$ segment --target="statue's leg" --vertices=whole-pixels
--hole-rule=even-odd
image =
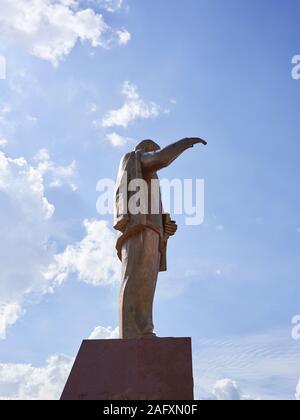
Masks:
[[[137,307],[137,311],[138,317],[137,321],[141,335],[141,336],[146,337],[155,336],[154,332],[153,315],[153,304],[156,287],[159,268],[160,255],[159,250],[159,234],[148,228],[143,231],[143,250],[139,272],[139,281]]]
[[[122,283],[121,287],[119,307],[120,329],[120,338],[134,338],[146,336],[153,336],[153,321],[152,314],[153,302],[159,267],[159,235],[151,229],[146,228],[138,234],[134,235],[127,240],[123,246],[122,253]]]
[[[129,237],[123,245],[122,250],[122,280],[119,301],[119,320],[120,338],[135,338],[139,336],[139,330],[136,321],[136,291],[138,287],[138,269],[141,256],[141,246],[138,245],[141,241],[141,233]]]

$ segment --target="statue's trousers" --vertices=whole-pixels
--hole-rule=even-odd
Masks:
[[[120,295],[119,315],[120,319],[120,338],[127,338],[150,337],[154,335],[153,330],[153,302],[159,269],[160,259],[159,245],[160,241],[160,237],[158,233],[149,228],[145,228],[140,232],[129,237],[123,245],[122,250],[122,281]]]

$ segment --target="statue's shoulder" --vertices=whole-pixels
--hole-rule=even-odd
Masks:
[[[123,167],[127,165],[129,161],[135,158],[135,152],[129,152],[125,154],[121,159],[120,164],[121,162],[121,167]]]
[[[122,161],[124,161],[130,159],[134,153],[135,152],[130,152],[126,153],[124,156],[123,154]]]

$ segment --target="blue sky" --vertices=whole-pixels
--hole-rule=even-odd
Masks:
[[[297,0],[288,0],[281,4],[275,1],[217,0],[166,0],[159,2],[147,0],[59,2],[39,0],[41,10],[35,14],[37,21],[45,8],[46,17],[55,12],[50,5],[58,2],[70,19],[71,31],[58,19],[43,30],[31,18],[34,11],[28,11],[27,22],[34,34],[28,38],[18,20],[23,0],[15,1],[15,8],[10,9],[6,0],[1,0],[0,24],[1,32],[0,54],[7,59],[7,78],[0,81],[0,138],[8,142],[1,147],[3,154],[2,178],[6,180],[0,185],[2,245],[3,286],[0,290],[2,338],[0,342],[0,362],[4,373],[0,385],[1,397],[21,397],[25,381],[32,381],[29,365],[47,370],[47,359],[54,355],[76,356],[81,341],[98,326],[115,328],[117,324],[118,270],[110,246],[113,242],[112,217],[103,218],[108,224],[98,225],[96,182],[101,178],[115,178],[121,156],[142,138],[152,138],[163,145],[186,136],[201,136],[209,141],[208,147],[190,150],[160,175],[169,178],[205,178],[205,223],[200,226],[185,226],[183,217],[177,217],[179,230],[169,247],[169,272],[160,275],[155,305],[155,326],[159,336],[191,336],[193,340],[194,364],[198,397],[209,397],[216,381],[226,378],[237,382],[242,394],[257,398],[293,398],[300,373],[299,342],[291,339],[291,317],[300,313],[299,280],[300,217],[298,207],[300,82],[291,77],[292,57],[300,53],[298,24],[300,9]],[[137,89],[139,105],[145,112],[105,128],[102,120],[112,111],[131,101],[122,91],[126,81]],[[93,258],[91,268],[101,271],[107,264],[112,277],[106,274],[92,275],[82,254],[87,232],[83,225],[84,220],[91,222],[93,240],[108,263]],[[22,364],[28,367],[13,379],[6,378],[9,367]],[[96,35],[93,31],[102,25],[94,18],[101,13],[109,31]],[[68,245],[83,264],[79,267],[66,252]],[[53,215],[46,216],[42,199],[55,208]],[[43,274],[54,261],[54,274],[45,281]],[[85,27],[81,13],[87,10],[91,19]],[[112,145],[112,132],[119,139],[118,145]],[[48,388],[38,395],[52,395]],[[102,233],[108,242],[103,245]],[[65,278],[58,278],[57,269]]]

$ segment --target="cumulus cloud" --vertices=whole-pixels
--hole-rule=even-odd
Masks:
[[[146,119],[150,118],[157,117],[162,111],[161,107],[154,102],[148,102],[141,98],[136,86],[128,81],[125,81],[123,84],[122,93],[125,98],[125,103],[118,109],[109,111],[104,117],[102,121],[102,126],[107,128],[117,126],[127,128],[129,124],[138,119]]]
[[[32,55],[51,62],[56,67],[61,60],[69,54],[78,41],[84,42],[87,41],[94,47],[109,47],[111,40],[114,36],[120,37],[104,20],[100,13],[96,13],[92,8],[87,8],[81,7],[81,2],[77,0],[1,0],[0,16],[1,36],[23,46]],[[109,2],[103,2],[103,7],[106,3],[106,8],[112,11],[117,10],[119,2]]]
[[[59,399],[67,379],[73,363],[74,359],[63,355],[52,355],[47,361],[45,367],[34,367],[29,364],[0,364],[0,399],[27,400],[55,400]]]
[[[0,147],[5,147],[8,143],[7,139],[3,138],[5,137],[0,137]]]
[[[106,136],[107,140],[115,147],[119,147],[123,146],[127,144],[128,140],[127,138],[120,135],[115,132],[111,132],[113,133],[108,133]]]
[[[95,4],[109,12],[113,12],[117,11],[121,9],[123,5],[123,0],[89,0],[90,2]]]
[[[0,338],[5,338],[6,329],[15,323],[22,313],[21,305],[18,302],[14,301],[9,302],[1,301],[0,304]]]
[[[295,393],[296,400],[299,400],[300,402],[300,378],[297,386],[296,389],[296,395]]]
[[[74,161],[70,164],[66,166],[58,166],[53,162],[47,149],[42,149],[36,154],[35,159],[37,162],[37,169],[46,181],[48,186],[52,188],[57,188],[61,187],[65,185],[70,187],[74,192],[77,188],[74,180],[76,173],[76,162]]]
[[[0,229],[1,233],[0,254],[1,275],[0,290],[0,338],[5,338],[8,327],[13,325],[24,312],[24,305],[29,297],[39,297],[46,293],[50,293],[66,279],[70,273],[75,273],[81,281],[94,285],[112,284],[120,279],[120,265],[117,259],[115,249],[115,235],[105,221],[85,220],[84,225],[86,234],[82,241],[70,245],[60,254],[54,254],[54,249],[49,244],[49,240],[53,234],[54,228],[52,217],[55,210],[54,205],[50,203],[45,195],[45,186],[47,181],[50,186],[56,187],[67,184],[74,188],[72,181],[75,167],[74,163],[66,167],[57,166],[51,159],[47,150],[42,148],[36,156],[37,165],[33,166],[22,157],[13,159],[7,156],[4,152],[0,150]]]
[[[42,269],[49,264],[51,253],[47,247],[47,243],[50,227],[49,223],[54,211],[54,206],[45,198],[43,179],[39,171],[28,163],[24,158],[11,159],[0,151],[0,197],[1,201],[0,214],[0,229],[1,233],[0,256],[1,273],[0,292],[0,337],[4,338],[8,326],[14,324],[22,312],[22,307],[25,296],[31,293],[44,293],[50,286],[49,281],[40,276]]]
[[[87,112],[90,113],[94,113],[98,111],[98,107],[97,104],[93,103],[89,104],[88,107]]]
[[[107,222],[94,220],[85,220],[83,224],[86,231],[86,235],[81,241],[67,247],[63,253],[54,256],[54,262],[49,267],[45,275],[47,279],[60,283],[66,279],[70,274],[75,273],[79,279],[87,283],[95,286],[112,284],[120,280],[120,265],[117,259],[115,249],[115,235],[109,227]]]
[[[110,339],[115,339],[119,338],[119,329],[118,327],[114,329],[111,327],[105,327],[99,326],[95,328],[89,337],[90,340]]]
[[[38,121],[38,119],[34,116],[29,114],[27,115],[26,115],[25,119],[29,124],[36,125]]]
[[[8,399],[13,400],[58,400],[60,397],[74,362],[74,358],[63,355],[52,355],[46,362],[45,366],[41,367],[35,367],[30,364],[0,363],[0,400]],[[114,329],[107,327],[97,326],[90,335],[89,339],[111,339],[118,338],[118,328]]]
[[[0,108],[0,114],[8,114],[12,112],[12,109],[10,105],[6,103],[4,104],[2,104]]]
[[[221,379],[223,380],[218,380],[215,385],[213,391],[213,396],[214,396],[216,400],[240,400],[242,399],[241,394],[236,382],[232,380],[228,379]]]
[[[194,352],[194,367],[196,395],[201,398],[209,398],[216,382],[221,378],[233,378],[241,389],[253,399],[274,400],[289,400],[295,396],[295,386],[299,377],[300,356],[299,351],[299,342],[291,340],[286,328],[273,330],[258,334],[232,337],[225,337],[218,339],[201,339],[198,346],[198,350]]]
[[[119,30],[117,31],[118,41],[119,45],[125,45],[129,42],[131,38],[131,34],[125,29],[121,30]]]

